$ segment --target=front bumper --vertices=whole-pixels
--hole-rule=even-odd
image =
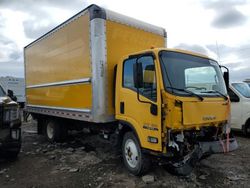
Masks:
[[[237,149],[238,148],[238,144],[235,138],[228,138],[230,139],[226,139],[217,141],[201,142],[197,145],[195,147],[192,151],[181,159],[177,161],[173,162],[170,162],[169,165],[171,172],[177,175],[186,175],[190,174],[197,161],[201,160],[203,156],[216,153],[224,153],[233,151]]]
[[[2,154],[8,152],[18,152],[20,150],[21,146],[21,130],[20,128],[16,128],[12,129],[8,128],[10,129],[0,129],[0,154]]]
[[[238,148],[238,144],[236,139],[234,138],[229,138],[228,140],[226,139],[218,141],[200,142],[199,141],[199,145],[201,149],[203,154],[205,154],[210,153],[208,154],[217,153],[224,153],[233,151],[237,149]]]

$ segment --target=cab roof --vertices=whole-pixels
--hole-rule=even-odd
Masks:
[[[179,49],[169,48],[152,48],[149,50],[145,50],[137,52],[138,53],[131,54],[132,56],[135,55],[135,56],[141,54],[149,52],[155,52],[153,53],[157,54],[161,51],[167,51],[181,53],[195,56],[203,58],[210,59],[215,61],[217,61],[205,55],[198,53],[186,50]]]

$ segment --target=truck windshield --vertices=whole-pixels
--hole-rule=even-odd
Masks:
[[[189,91],[200,96],[213,96],[226,97],[227,93],[225,85],[221,71],[218,64],[213,60],[182,53],[169,51],[161,51],[159,55],[160,57],[161,67],[162,71],[165,90],[171,93],[183,96],[191,96],[185,91]]]
[[[0,85],[0,97],[6,96],[6,95],[2,87]]]
[[[232,86],[242,95],[247,98],[250,98],[250,89],[248,85],[249,84],[243,83],[232,83]]]

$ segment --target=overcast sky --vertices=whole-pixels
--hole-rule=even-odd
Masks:
[[[94,3],[114,11],[166,28],[168,35],[168,47],[185,49],[206,54],[217,60],[222,64],[230,68],[231,81],[241,81],[246,78],[250,78],[250,0],[173,0],[136,0],[128,0],[124,1],[112,0],[70,0],[0,0],[0,76],[7,76],[7,75],[20,77],[24,77],[23,64],[23,47],[86,7],[87,6]]]

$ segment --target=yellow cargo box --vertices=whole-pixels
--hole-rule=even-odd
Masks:
[[[115,73],[115,67],[119,60],[125,55],[153,47],[166,47],[166,33],[164,29],[114,12],[94,5],[91,5],[85,9],[39,38],[24,48],[25,69],[26,91],[27,111],[34,113],[73,119],[101,123],[115,121],[114,99],[115,87],[114,77]]]

